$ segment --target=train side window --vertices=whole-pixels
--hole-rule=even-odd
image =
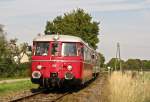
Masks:
[[[81,47],[81,55],[84,59],[84,47]]]
[[[95,59],[95,55],[93,53],[92,55],[92,59]]]
[[[84,47],[84,59],[88,64],[89,60],[89,57],[90,55],[87,47],[85,45]]]
[[[82,57],[83,59],[83,53],[84,55],[83,49],[83,45],[81,43],[77,43],[77,55]]]

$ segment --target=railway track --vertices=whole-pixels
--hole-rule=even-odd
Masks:
[[[47,94],[47,90],[45,89],[43,89],[39,91],[31,94],[29,95],[24,96],[16,99],[11,100],[8,102],[44,102],[42,101],[47,102],[55,102],[61,99],[65,96],[72,93],[73,92],[68,91],[60,93],[62,92],[58,92],[55,93],[51,92],[53,93],[49,92]]]
[[[73,93],[79,92],[85,88],[88,88],[88,84],[89,86],[91,82],[95,80],[92,80],[88,82],[87,85],[81,88],[75,90],[74,88],[72,89],[68,89],[58,90],[59,89],[54,90],[56,89],[52,90],[54,89],[47,91],[46,89],[42,89],[39,91],[33,93],[29,95],[21,97],[21,98],[14,99],[9,101],[10,102],[56,102],[64,98],[64,96],[68,96],[67,95],[69,96]],[[98,79],[102,77],[102,75],[100,74]]]
[[[47,99],[48,102],[56,102],[61,99],[65,96],[69,95],[71,93],[69,92],[65,92],[65,93],[57,95],[57,97],[55,97],[52,99]],[[53,96],[52,95],[52,97],[53,97]]]
[[[40,90],[28,95],[26,95],[22,97],[11,100],[8,102],[16,102],[24,100],[37,95],[42,93],[42,92],[46,91],[46,89],[42,89]]]

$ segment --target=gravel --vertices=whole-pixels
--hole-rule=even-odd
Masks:
[[[86,87],[78,92],[74,92],[74,93],[65,97],[61,100],[58,102],[109,102],[108,96],[109,94],[108,83],[108,79],[106,78],[108,78],[107,74],[104,74],[104,73],[100,75],[99,76],[96,80],[91,83]]]

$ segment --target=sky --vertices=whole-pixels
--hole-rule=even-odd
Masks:
[[[107,63],[111,58],[116,56],[117,42],[120,42],[121,57],[124,61],[130,58],[136,58],[146,60],[150,60],[150,0],[0,0],[0,24],[5,25],[5,30],[7,33],[7,39],[14,38],[18,38],[18,42],[22,43],[23,42],[27,42],[31,44],[34,37],[39,33],[43,33],[47,21],[51,21],[57,16],[62,15],[67,12],[71,12],[73,9],[82,8],[93,17],[93,21],[100,21],[99,29],[100,27],[99,35],[100,43],[98,43],[98,47],[97,51],[101,52],[105,57]]]

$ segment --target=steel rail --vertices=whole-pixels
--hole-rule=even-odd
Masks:
[[[67,93],[64,93],[61,95],[52,100],[48,101],[51,102],[55,102],[61,99],[65,96],[71,93],[69,92],[65,92]]]
[[[32,97],[41,94],[42,92],[47,91],[46,89],[44,89],[38,92],[34,93],[30,95],[24,96],[25,97],[17,98],[17,99],[10,100],[9,102],[19,102],[19,101],[23,101]],[[57,94],[59,96],[55,97],[56,95],[53,95],[48,97],[52,97],[52,99],[49,99],[49,102],[55,102],[61,99],[65,96],[73,92],[66,92],[60,95],[59,94]],[[42,97],[41,97],[42,100]],[[54,97],[55,97],[55,98]],[[36,99],[35,100],[36,100]]]
[[[43,92],[47,90],[45,89],[43,89],[39,91],[26,96],[15,99],[8,101],[11,102],[16,102],[27,99],[31,97],[35,96],[42,93]]]

